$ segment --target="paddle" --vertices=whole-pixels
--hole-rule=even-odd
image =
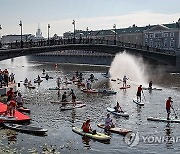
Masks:
[[[142,91],[144,98],[145,102],[146,100],[145,96],[143,92],[143,91]]]
[[[177,119],[178,118],[176,113],[172,105],[171,107],[173,110],[175,115],[175,119]]]

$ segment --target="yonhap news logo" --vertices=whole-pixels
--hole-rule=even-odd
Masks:
[[[140,136],[138,132],[135,133],[133,132],[129,133],[127,133],[124,139],[124,141],[129,147],[133,147],[137,146],[140,142],[146,144],[155,144],[170,143],[176,143],[180,142],[180,136],[169,136],[171,135],[165,136],[152,135],[144,136]]]

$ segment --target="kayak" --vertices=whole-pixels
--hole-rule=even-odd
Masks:
[[[171,118],[169,119],[171,120],[167,120],[167,118],[161,117],[163,118],[152,117],[148,117],[147,120],[152,121],[162,122],[175,123],[180,123],[180,119],[176,119],[175,117]]]
[[[120,87],[120,89],[127,89],[131,87],[132,86],[128,85],[125,87]]]
[[[161,91],[163,89],[159,88],[141,88],[144,90],[157,90]]]
[[[117,127],[113,127],[115,128],[110,128],[108,131],[119,134],[124,136],[128,133],[132,132],[132,130],[125,129]],[[105,125],[103,124],[98,124],[97,126],[100,128],[105,129]]]
[[[16,118],[12,116],[2,115],[0,115],[0,121],[12,122],[17,120],[16,119]]]
[[[115,94],[118,93],[112,90],[100,89],[99,88],[98,93],[105,94]]]
[[[18,111],[23,112],[30,113],[30,109],[29,109],[25,107],[21,107],[17,108]]]
[[[40,83],[44,80],[34,80],[34,83]]]
[[[67,105],[63,106],[60,107],[61,111],[68,110],[72,110],[77,108],[81,108],[86,106],[87,105],[82,103],[80,104],[76,104],[75,106],[71,105]]]
[[[74,102],[70,101],[65,102],[59,101],[51,101],[51,103],[64,104],[74,104]],[[76,101],[76,104],[83,104],[83,102],[81,101]]]
[[[136,101],[138,100],[134,98],[133,101],[135,103],[140,106],[144,106],[144,103],[142,102]]]
[[[27,125],[22,125],[10,123],[4,123],[4,126],[10,129],[11,129],[22,132],[30,133],[39,134],[43,134],[47,132],[49,130],[45,129],[41,128],[42,127],[38,127]]]
[[[110,140],[111,138],[111,137],[102,133],[96,132],[96,134],[87,133],[83,132],[83,130],[79,128],[75,127],[74,128],[73,126],[72,131],[83,136],[85,136],[96,140],[103,141]]]
[[[49,90],[69,90],[69,88],[64,88],[66,87],[60,88],[57,87],[53,88],[49,88]]]
[[[125,117],[129,117],[129,114],[126,112],[116,112],[114,108],[112,108],[109,107],[108,106],[107,111],[119,116]]]
[[[94,89],[89,89],[91,90],[85,89],[80,90],[87,93],[98,93],[98,90]]]

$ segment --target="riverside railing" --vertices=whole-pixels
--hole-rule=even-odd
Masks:
[[[147,46],[144,46],[136,44],[124,42],[118,41],[116,41],[116,45],[114,45],[114,40],[108,40],[97,38],[94,39],[90,38],[82,38],[73,40],[73,38],[65,39],[59,38],[61,39],[50,39],[50,41],[48,45],[48,40],[43,40],[45,39],[33,41],[32,40],[23,42],[23,48],[43,47],[46,46],[62,45],[75,44],[91,44],[95,45],[97,44],[112,45],[121,47],[125,48],[147,51],[152,52],[165,53],[163,54],[176,55],[175,50],[171,50],[156,48],[151,47]],[[3,49],[16,49],[21,48],[21,42],[19,41],[15,41],[17,42],[10,43],[6,43],[2,44],[2,47],[6,47]],[[4,48],[0,48],[0,50],[2,49]]]

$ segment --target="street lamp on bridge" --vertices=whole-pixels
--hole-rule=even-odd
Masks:
[[[87,26],[86,31],[86,40],[88,37],[88,30],[89,30]]]
[[[19,24],[20,28],[21,38],[21,48],[23,48],[22,33],[22,23],[21,19]]]
[[[73,43],[75,43],[75,21],[74,19],[72,23],[74,26],[74,34],[73,39]]]
[[[113,25],[114,31],[114,45],[116,45],[116,24]]]
[[[1,24],[0,26],[0,32],[2,29]],[[1,34],[0,36],[0,41],[1,39]]]
[[[50,45],[49,38],[49,34],[50,24],[48,24],[48,45]]]

